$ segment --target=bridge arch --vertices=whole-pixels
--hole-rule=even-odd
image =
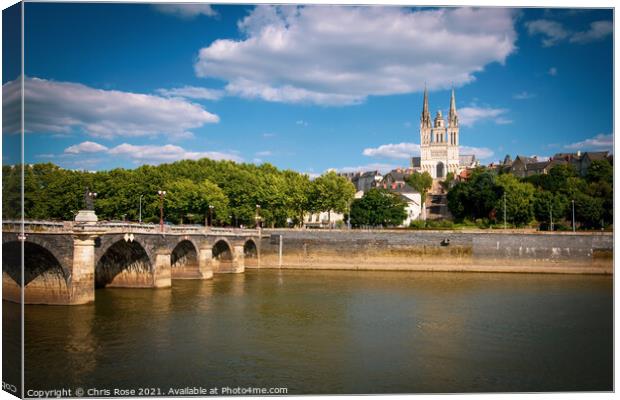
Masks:
[[[256,268],[258,267],[258,262],[259,258],[258,249],[257,245],[254,239],[249,239],[245,241],[243,248],[244,256],[244,263],[245,267]]]
[[[192,241],[188,239],[184,239],[177,243],[171,254],[171,278],[176,279],[195,279],[201,277],[199,266],[198,249]]]
[[[96,263],[95,270],[95,287],[99,288],[106,287],[152,287],[153,283],[152,269],[152,262],[145,248],[137,241],[128,241],[121,239],[111,244],[105,251]]]
[[[224,238],[218,238],[215,242],[212,248],[213,268],[214,272],[227,272],[233,270],[234,253],[234,248],[228,240]]]
[[[59,259],[48,249],[40,244],[29,241],[24,241],[24,265],[23,276],[25,288],[24,297],[25,302],[31,304],[64,304],[70,296],[67,282],[70,274],[62,265]],[[2,244],[3,298],[20,303],[21,277],[21,241],[9,241]]]

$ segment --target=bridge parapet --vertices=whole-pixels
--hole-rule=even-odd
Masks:
[[[94,228],[103,234],[124,233],[162,234],[187,235],[197,235],[238,236],[260,236],[260,229],[208,227],[193,225],[165,225],[162,233],[160,226],[155,224],[147,224],[120,222],[102,221],[89,225],[89,230]],[[82,231],[82,224],[71,221],[49,221],[27,220],[23,222],[24,233],[72,233],[76,231]],[[5,220],[1,223],[3,232],[21,232],[22,228],[22,222],[17,220]]]

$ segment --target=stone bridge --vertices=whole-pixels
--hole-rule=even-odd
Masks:
[[[96,288],[111,287],[136,288],[170,288],[172,279],[209,279],[216,273],[243,273],[245,268],[257,268],[260,262],[261,230],[217,228],[207,228],[200,226],[165,226],[163,233],[158,225],[101,222],[95,223],[60,222],[25,222],[23,226],[19,222],[5,221],[3,225],[2,245],[3,299],[19,302],[22,282],[22,253],[23,267],[24,300],[26,304],[82,304],[94,301]]]

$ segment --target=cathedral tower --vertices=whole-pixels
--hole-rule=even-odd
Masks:
[[[422,172],[426,171],[435,179],[445,179],[447,173],[451,172],[456,175],[460,172],[459,151],[459,128],[454,89],[452,89],[447,125],[442,115],[441,111],[438,111],[432,124],[429,110],[428,99],[428,93],[425,87],[424,96],[424,101],[421,119],[420,130],[420,148],[421,152],[420,165]]]

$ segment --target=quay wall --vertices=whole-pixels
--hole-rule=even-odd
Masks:
[[[613,274],[613,235],[609,233],[525,233],[521,232],[407,231],[309,230],[265,230],[261,243],[260,268],[375,270],[505,272]],[[282,256],[280,257],[280,234],[282,238]]]

